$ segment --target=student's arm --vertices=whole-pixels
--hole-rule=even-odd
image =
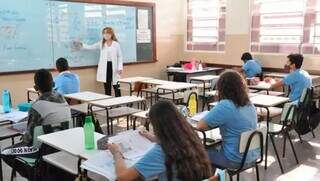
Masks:
[[[226,101],[221,101],[201,120],[197,125],[197,129],[200,131],[206,131],[216,127],[218,127],[224,124],[226,119],[227,120],[228,120],[228,116],[231,116],[229,115],[233,113],[231,112],[230,111],[230,103]]]
[[[25,144],[29,144],[32,143],[33,137],[34,128],[39,125],[41,125],[41,116],[37,111],[32,108],[29,111],[28,116],[27,129],[24,135],[23,135],[22,139]]]
[[[117,49],[117,58],[118,62],[117,60],[118,64],[118,68],[119,74],[121,74],[123,69],[123,58],[121,49],[120,44],[118,44]]]
[[[100,41],[91,45],[85,44],[86,43],[81,43],[82,45],[82,49],[89,50],[95,50],[100,49],[101,46],[101,42]]]
[[[139,131],[140,134],[152,142],[156,143],[157,142],[158,142],[157,138],[154,136],[156,135],[154,135],[149,132],[145,130],[141,130],[143,131]]]
[[[206,122],[202,119],[202,120],[199,121],[197,125],[197,128],[196,129],[200,131],[205,131],[210,130],[210,129]]]
[[[129,181],[137,179],[140,176],[138,171],[134,168],[127,168],[122,154],[119,149],[118,145],[114,144],[108,144],[108,148],[112,154],[115,162],[115,167],[117,178],[118,181]]]
[[[274,88],[272,89],[282,87],[284,84],[285,83],[281,80],[277,80],[267,77],[266,79],[265,77],[265,82],[270,83],[271,84],[271,88]]]

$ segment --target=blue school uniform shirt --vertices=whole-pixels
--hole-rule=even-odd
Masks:
[[[257,129],[257,114],[254,105],[250,104],[246,106],[241,107],[237,107],[231,100],[224,99],[219,102],[204,118],[204,120],[208,126],[212,128],[219,127],[222,138],[222,150],[224,154],[227,159],[236,163],[241,163],[243,156],[244,155],[239,153],[239,149],[240,137],[242,133],[248,131]],[[246,163],[254,162],[259,156],[259,150],[253,150],[248,153]]]
[[[249,60],[243,65],[242,69],[243,69],[245,73],[248,78],[251,78],[257,75],[257,74],[261,74],[262,70],[261,65],[258,61],[254,60]]]
[[[57,76],[54,79],[55,86],[54,89],[58,92],[63,95],[66,94],[76,93],[80,91],[80,83],[79,76],[76,74],[72,73],[68,71],[64,71],[66,72],[62,72]]]
[[[159,144],[155,144],[155,146],[145,155],[139,161],[135,163],[133,167],[142,175],[145,179],[150,178],[157,176],[158,176],[159,180],[160,181],[167,181],[166,169],[165,162],[165,154]],[[179,181],[176,177],[176,172],[177,171],[173,170],[173,181]],[[173,168],[174,170],[174,165]]]
[[[299,100],[305,88],[311,88],[312,84],[312,81],[310,75],[306,71],[299,69],[296,70],[292,72],[283,79],[283,83],[288,86],[290,87],[290,91],[289,98],[291,101],[295,101]]]

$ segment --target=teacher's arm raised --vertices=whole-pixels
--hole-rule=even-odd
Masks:
[[[74,48],[72,49],[77,50],[95,50],[100,49],[101,45],[101,41],[98,42],[90,45],[84,43],[80,41],[73,41],[73,46]]]

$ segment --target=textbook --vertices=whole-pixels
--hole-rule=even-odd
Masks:
[[[151,141],[140,135],[138,130],[130,130],[118,134],[118,135],[109,138],[109,143],[114,143],[119,145],[120,150],[124,157],[126,165],[129,167],[131,166],[146,154],[154,145]],[[89,171],[93,172],[105,177],[109,180],[116,180],[116,176],[113,157],[109,150],[104,151],[106,152],[101,152],[91,157],[86,161],[82,163],[81,168],[85,169]]]

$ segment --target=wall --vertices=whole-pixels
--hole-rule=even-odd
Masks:
[[[152,2],[156,3],[157,43],[157,59],[160,60],[156,63],[133,65],[124,66],[123,77],[135,76],[137,75],[142,76],[149,76],[157,78],[165,78],[164,68],[168,65],[182,56],[182,51],[178,51],[182,45],[183,41],[181,41],[182,24],[183,20],[181,17],[183,13],[182,8],[183,0],[138,0],[142,2]],[[24,74],[6,75],[0,75],[0,92],[4,89],[10,89],[13,99],[13,104],[26,101],[26,93],[25,89],[34,85],[33,80],[33,73],[22,73]],[[90,90],[99,92],[103,92],[103,85],[95,81],[96,68],[88,68],[74,71],[80,75],[81,83],[81,90]]]
[[[240,61],[241,54],[245,51],[249,51],[250,41],[250,28],[251,24],[250,9],[250,3],[252,3],[252,0],[227,0],[226,28],[226,47],[224,53],[200,52],[185,51],[185,47],[182,47],[183,56],[181,57],[184,59],[195,57],[207,62],[213,63],[224,64],[241,65],[241,59]],[[256,58],[260,59],[264,67],[278,68],[282,68],[286,61],[286,55],[274,54],[255,54]],[[305,59],[303,68],[310,70],[320,70],[320,65],[319,56],[305,55]],[[184,9],[186,9],[186,1],[184,1]],[[186,27],[186,19],[184,19],[184,27]],[[183,36],[181,38],[184,42]],[[182,32],[183,35],[186,32]]]

